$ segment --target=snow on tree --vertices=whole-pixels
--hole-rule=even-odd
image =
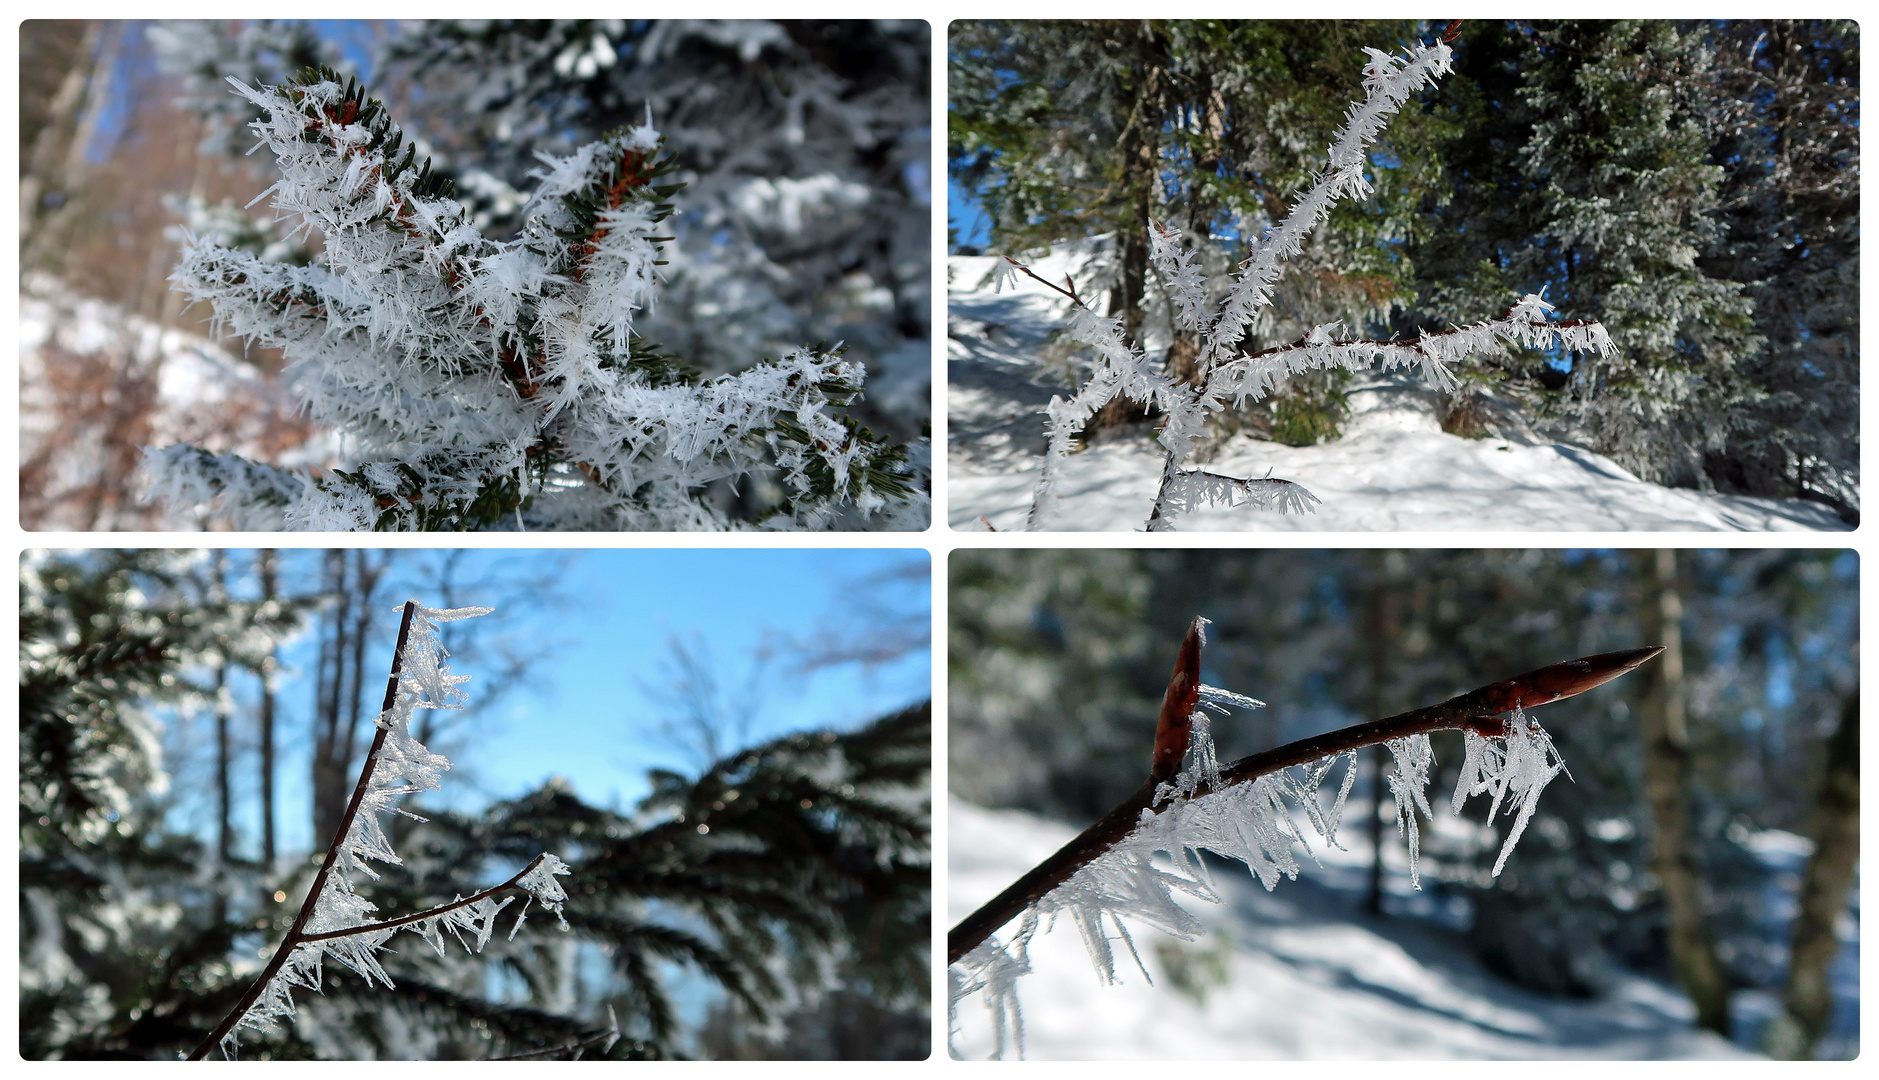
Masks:
[[[378,878],[368,861],[401,864],[380,815],[390,813],[425,820],[397,806],[405,796],[438,789],[450,761],[419,743],[409,727],[416,709],[460,709],[466,700],[459,686],[469,678],[450,673],[437,625],[490,613],[491,608],[428,609],[412,601],[406,603],[383,708],[351,802],[300,911],[273,958],[238,1004],[190,1057],[199,1059],[217,1045],[232,1059],[242,1029],[270,1030],[277,1021],[294,1016],[293,988],[321,989],[323,960],[328,957],[355,972],[370,986],[375,980],[390,989],[394,982],[375,956],[400,928],[419,934],[442,956],[446,930],[464,947],[480,951],[494,933],[496,916],[515,899],[498,895],[519,890],[526,898],[508,934],[512,938],[525,922],[528,905],[537,902],[560,918],[568,896],[554,877],[567,875],[571,869],[553,854],[543,853],[504,883],[417,913],[376,921],[370,918],[378,907],[357,893],[361,877]]]
[[[1431,386],[1444,392],[1459,389],[1449,368],[1467,357],[1513,345],[1529,348],[1610,354],[1615,351],[1602,325],[1587,321],[1547,322],[1550,306],[1539,294],[1523,297],[1500,316],[1407,342],[1340,338],[1338,322],[1318,325],[1297,342],[1248,354],[1238,352],[1243,336],[1269,313],[1284,261],[1298,258],[1309,235],[1341,200],[1368,197],[1367,150],[1410,96],[1451,70],[1451,55],[1446,40],[1416,45],[1403,58],[1368,48],[1364,102],[1354,103],[1328,153],[1327,164],[1285,219],[1267,231],[1217,303],[1212,301],[1194,249],[1183,246],[1180,230],[1152,223],[1149,232],[1150,255],[1172,299],[1177,329],[1197,334],[1201,346],[1191,381],[1168,371],[1125,334],[1123,320],[1100,318],[1077,293],[1073,281],[1061,289],[1007,256],[1005,262],[1072,300],[1065,336],[1090,348],[1094,356],[1090,377],[1069,400],[1054,397],[1047,409],[1048,449],[1026,525],[1033,530],[1050,527],[1060,469],[1084,425],[1118,396],[1152,408],[1166,417],[1157,439],[1165,450],[1164,474],[1146,527],[1151,531],[1172,529],[1179,514],[1198,507],[1247,505],[1287,513],[1308,513],[1316,497],[1289,479],[1228,477],[1184,464],[1208,438],[1208,417],[1269,394],[1285,375],[1314,370],[1417,367]]]
[[[1434,760],[1429,733],[1453,728],[1465,732],[1467,751],[1451,804],[1456,811],[1471,795],[1491,795],[1489,815],[1517,813],[1492,874],[1498,876],[1530,820],[1542,789],[1565,768],[1547,735],[1525,710],[1575,695],[1629,672],[1663,651],[1655,646],[1587,657],[1531,671],[1428,707],[1296,742],[1221,766],[1214,751],[1208,713],[1262,705],[1255,699],[1200,683],[1200,659],[1208,620],[1198,618],[1189,628],[1162,704],[1150,775],[1136,793],[952,929],[948,942],[951,1017],[965,997],[979,992],[992,1015],[997,1053],[1013,1043],[1022,1054],[1022,1017],[1016,994],[1017,978],[1030,971],[1028,942],[1066,915],[1080,933],[1098,977],[1106,985],[1118,981],[1115,944],[1119,942],[1147,978],[1125,917],[1190,941],[1205,929],[1176,899],[1180,895],[1217,903],[1222,899],[1202,851],[1243,862],[1268,890],[1301,871],[1294,847],[1315,858],[1297,814],[1324,843],[1336,846],[1340,818],[1357,773],[1357,750],[1374,744],[1387,747],[1396,764],[1389,784],[1408,845],[1412,885],[1419,888],[1416,812],[1430,813],[1426,790]],[[1320,796],[1321,784],[1342,764],[1339,792],[1327,809]],[[1002,943],[994,933],[1015,917],[1021,919],[1014,935]]]
[[[249,150],[248,126],[265,116],[251,100],[229,94],[224,80],[233,77],[253,86],[286,82],[303,70],[327,67],[353,75],[341,51],[323,39],[308,24],[291,20],[255,19],[226,24],[203,20],[177,20],[152,24],[146,32],[161,70],[182,80],[184,92],[176,104],[200,116],[205,130],[201,152],[236,158]]]
[[[180,507],[206,505],[244,529],[722,529],[731,521],[701,495],[706,484],[774,474],[782,490],[781,507],[761,524],[770,528],[820,528],[865,522],[902,528],[923,525],[927,506],[906,447],[887,444],[831,411],[858,398],[865,372],[836,348],[804,348],[732,375],[703,380],[638,336],[634,321],[657,302],[662,224],[678,186],[659,182],[676,167],[650,123],[617,131],[562,158],[544,153],[520,238],[503,244],[487,239],[378,101],[325,68],[289,84],[253,88],[231,78],[238,92],[266,114],[252,128],[275,155],[282,178],[268,191],[278,214],[325,243],[311,266],[283,265],[199,236],[186,243],[174,280],[193,299],[211,301],[219,325],[285,351],[292,386],[312,418],[339,431],[353,465],[320,473],[294,472],[182,445],[150,451],[146,464],[153,493]]]
[[[433,145],[487,234],[505,237],[514,227],[538,148],[562,154],[616,126],[636,125],[649,108],[679,165],[674,178],[687,183],[684,204],[671,220],[668,279],[659,310],[644,316],[643,331],[713,374],[736,371],[801,341],[840,337],[868,370],[867,420],[910,439],[930,414],[930,28],[918,20],[598,20],[437,21],[405,24],[387,42],[376,65],[383,78],[419,85],[406,124]]]

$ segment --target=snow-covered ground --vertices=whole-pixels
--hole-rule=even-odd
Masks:
[[[137,501],[144,484],[133,472],[137,458],[124,459],[125,440],[132,450],[187,442],[290,466],[330,463],[338,451],[335,437],[315,433],[284,388],[212,340],[133,315],[107,302],[74,294],[56,279],[37,275],[22,282],[18,327],[20,391],[19,414],[20,460],[36,489],[22,492],[23,522],[28,529],[133,529],[194,531],[204,523]],[[98,512],[86,514],[84,504],[103,505]]]
[[[1018,981],[1028,1059],[1559,1059],[1725,1059],[1749,1056],[1718,1036],[1693,1028],[1690,1003],[1673,987],[1635,975],[1619,973],[1610,992],[1597,1000],[1575,1001],[1540,996],[1501,981],[1479,966],[1454,933],[1428,922],[1367,918],[1356,910],[1368,854],[1358,837],[1345,837],[1348,852],[1333,852],[1269,894],[1245,873],[1220,873],[1224,904],[1186,903],[1209,927],[1208,934],[1189,944],[1144,927],[1135,933],[1136,946],[1156,985],[1149,986],[1123,953],[1118,966],[1121,985],[1100,985],[1074,927],[1039,933],[1029,948],[1033,972]],[[1074,830],[1025,813],[987,810],[955,799],[949,802],[948,926],[962,918],[1068,840]],[[952,1046],[965,1059],[987,1057],[993,1048],[990,1017],[975,996],[959,1003]]]
[[[1643,482],[1603,456],[1536,436],[1515,424],[1502,425],[1505,436],[1470,440],[1441,432],[1430,393],[1413,376],[1360,376],[1350,385],[1351,414],[1336,442],[1297,448],[1240,435],[1226,442],[1206,468],[1240,477],[1272,475],[1298,482],[1322,501],[1311,515],[1285,515],[1246,508],[1204,510],[1179,519],[1182,530],[1307,530],[1840,531],[1847,527],[1824,506],[1801,501],[1704,494]],[[999,531],[1022,530],[1042,461],[1045,406],[1053,394],[1069,395],[1063,369],[1040,361],[1068,303],[1030,280],[999,294],[981,286],[993,263],[990,256],[949,259],[949,524],[956,529],[974,529],[982,515]],[[1146,425],[1136,432],[1114,433],[1070,458],[1063,472],[1057,515],[1047,526],[1059,530],[1140,530],[1151,508],[1164,457]],[[1053,282],[1082,269],[1082,254],[1062,248],[1033,267]]]

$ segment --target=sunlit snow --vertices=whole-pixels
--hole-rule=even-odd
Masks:
[[[1020,980],[1025,1055],[1034,1060],[1333,1058],[1345,1059],[1740,1058],[1744,1054],[1719,1037],[1693,1029],[1688,1001],[1669,985],[1620,973],[1610,994],[1590,1002],[1551,998],[1518,989],[1485,972],[1453,931],[1405,919],[1371,920],[1357,913],[1370,854],[1366,837],[1353,830],[1339,835],[1347,850],[1318,850],[1325,865],[1268,893],[1243,874],[1215,875],[1223,904],[1190,906],[1208,932],[1190,944],[1146,929],[1135,940],[1154,987],[1130,964],[1118,965],[1119,985],[1104,986],[1091,970],[1081,937],[1064,925],[1029,942],[1030,974]],[[1025,813],[987,810],[953,799],[949,805],[947,923],[955,923],[1072,837],[1073,829]],[[961,1001],[952,1045],[965,1059],[988,1057],[994,1050],[993,1016],[976,995]],[[1401,857],[1391,862],[1392,888],[1409,887]]]
[[[1298,448],[1241,436],[1222,441],[1207,470],[1238,478],[1271,476],[1296,482],[1322,501],[1309,513],[1280,514],[1249,507],[1198,506],[1178,521],[1184,531],[1291,530],[1843,531],[1846,527],[1825,506],[1799,501],[1707,494],[1643,482],[1609,459],[1583,448],[1554,441],[1506,417],[1498,437],[1467,439],[1443,433],[1436,417],[1436,397],[1414,373],[1355,376],[1348,389],[1351,412],[1339,440]],[[1070,391],[1064,365],[1045,338],[1063,324],[1068,302],[1027,278],[995,294],[992,257],[959,256],[949,259],[949,525],[972,530],[983,516],[999,531],[1023,530],[1043,462],[1048,401]],[[1148,424],[1131,431],[1113,433],[1065,459],[1058,472],[1052,529],[1138,531],[1152,508],[1165,457]],[[1066,244],[1029,264],[1043,277],[1062,282],[1066,271],[1086,282],[1090,243]]]

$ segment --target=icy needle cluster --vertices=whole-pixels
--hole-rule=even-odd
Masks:
[[[1265,397],[1285,376],[1311,370],[1418,367],[1430,387],[1451,392],[1460,386],[1448,368],[1470,356],[1500,349],[1504,343],[1539,349],[1614,351],[1605,329],[1595,323],[1547,323],[1544,313],[1552,309],[1537,295],[1526,296],[1500,317],[1405,342],[1338,339],[1338,322],[1317,326],[1300,342],[1250,355],[1234,355],[1255,319],[1270,305],[1285,262],[1298,257],[1307,238],[1341,199],[1363,199],[1373,191],[1363,172],[1369,148],[1409,97],[1452,69],[1447,44],[1416,45],[1405,58],[1366,48],[1365,100],[1351,105],[1322,171],[1285,218],[1258,241],[1217,307],[1210,303],[1195,251],[1183,246],[1180,231],[1154,222],[1148,232],[1150,254],[1172,300],[1176,325],[1203,338],[1195,381],[1184,384],[1125,338],[1121,320],[1100,318],[1078,301],[1070,313],[1065,336],[1090,348],[1093,358],[1089,379],[1069,400],[1054,396],[1047,408],[1048,447],[1026,527],[1048,528],[1062,466],[1082,429],[1097,412],[1120,395],[1166,416],[1158,440],[1166,453],[1163,479],[1147,528],[1167,531],[1181,514],[1206,506],[1249,506],[1285,513],[1306,513],[1319,500],[1291,481],[1270,478],[1238,479],[1181,467],[1208,432],[1208,415]]]
[[[385,736],[376,754],[367,759],[365,787],[356,812],[339,844],[315,905],[300,932],[303,936],[340,935],[299,943],[221,1042],[224,1053],[232,1057],[241,1029],[269,1030],[277,1020],[294,1015],[293,987],[321,990],[323,960],[328,957],[360,975],[368,983],[394,984],[376,956],[399,928],[417,933],[443,955],[445,930],[466,947],[480,951],[493,934],[495,916],[514,899],[488,897],[436,907],[435,914],[393,927],[348,931],[374,925],[375,905],[356,892],[361,877],[377,879],[371,861],[400,865],[381,816],[393,813],[424,821],[398,805],[405,796],[438,789],[450,761],[427,748],[412,735],[409,724],[417,709],[455,709],[465,702],[459,687],[468,677],[451,674],[437,629],[438,624],[490,613],[490,608],[429,609],[418,605],[413,613],[392,708],[374,720]],[[558,915],[567,896],[555,877],[569,873],[567,864],[545,852],[513,886]]]
[[[1121,943],[1139,970],[1148,977],[1124,917],[1189,941],[1204,931],[1201,922],[1177,901],[1181,895],[1219,903],[1220,896],[1202,851],[1243,862],[1268,890],[1300,872],[1297,848],[1316,861],[1307,830],[1337,848],[1337,829],[1357,772],[1355,749],[1239,783],[1222,785],[1204,710],[1224,703],[1249,708],[1260,703],[1218,688],[1201,687],[1201,706],[1194,712],[1187,769],[1156,791],[1158,809],[1145,809],[1135,830],[1027,909],[1009,946],[992,936],[956,964],[952,977],[953,1005],[973,992],[983,993],[994,1018],[1000,1055],[1009,1038],[1022,1048],[1022,1019],[1015,986],[1018,977],[1031,971],[1027,945],[1039,928],[1049,929],[1061,913],[1077,927],[1099,978],[1105,985],[1117,981],[1115,944]],[[1520,814],[1504,843],[1493,873],[1498,876],[1532,815],[1541,791],[1564,767],[1547,734],[1523,711],[1517,710],[1498,739],[1466,731],[1466,757],[1451,803],[1456,812],[1470,795],[1491,794],[1490,821],[1503,805]],[[1426,790],[1435,758],[1427,734],[1386,741],[1395,766],[1388,781],[1409,848],[1412,884],[1419,889],[1419,849],[1416,813],[1430,814]],[[1344,766],[1338,792],[1327,809],[1320,787],[1341,761]]]
[[[251,128],[276,158],[281,177],[266,193],[279,217],[324,239],[324,253],[308,266],[272,262],[204,236],[189,238],[173,280],[191,299],[211,302],[219,325],[285,352],[290,384],[312,418],[339,433],[350,467],[313,473],[293,472],[182,445],[152,451],[145,464],[153,492],[182,509],[209,505],[239,528],[324,530],[515,528],[596,529],[718,529],[730,523],[703,495],[705,485],[761,473],[777,480],[782,507],[766,526],[825,527],[846,512],[912,524],[925,505],[905,448],[885,445],[832,411],[859,396],[865,372],[834,349],[802,349],[736,374],[703,381],[635,334],[634,323],[658,302],[663,227],[677,186],[659,182],[674,167],[651,123],[614,133],[563,158],[540,153],[539,183],[516,241],[500,243],[485,238],[377,100],[324,71],[294,84],[256,88],[228,80],[264,114]]]

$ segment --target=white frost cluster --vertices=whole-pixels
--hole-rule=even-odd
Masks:
[[[376,906],[357,893],[358,876],[378,878],[370,862],[403,863],[391,846],[380,815],[393,813],[424,821],[398,805],[405,796],[438,789],[450,761],[427,748],[411,734],[410,721],[417,709],[461,709],[465,699],[459,688],[469,677],[451,674],[436,625],[490,613],[490,608],[431,609],[420,606],[413,613],[392,708],[374,720],[385,736],[356,813],[338,846],[333,864],[302,933],[313,936],[371,925]],[[321,991],[323,958],[329,957],[360,975],[368,984],[394,985],[376,955],[399,928],[419,934],[443,956],[445,929],[468,949],[480,951],[492,935],[496,915],[514,899],[489,897],[399,926],[299,944],[221,1043],[225,1055],[232,1056],[242,1029],[269,1030],[277,1020],[294,1015],[293,986]],[[545,853],[534,869],[516,884],[528,897],[559,914],[567,896],[554,876],[570,873],[566,863]]]
[[[188,237],[174,281],[192,299],[212,302],[219,326],[285,351],[290,385],[312,419],[343,434],[353,466],[314,474],[174,446],[146,454],[150,492],[180,505],[209,507],[239,528],[338,530],[468,528],[720,530],[731,522],[700,494],[705,485],[780,468],[787,527],[827,527],[844,511],[867,516],[923,497],[902,452],[875,442],[827,412],[859,394],[866,372],[834,351],[800,350],[737,374],[691,382],[636,342],[634,321],[653,309],[660,282],[660,229],[673,188],[656,186],[659,133],[639,126],[560,157],[545,154],[520,238],[504,244],[483,237],[459,202],[438,192],[378,103],[333,80],[257,89],[229,80],[264,115],[252,128],[277,158],[281,178],[265,193],[279,217],[325,239],[319,260],[304,266],[273,262],[203,235]]]
[[[1017,993],[1017,979],[1031,972],[1027,946],[1038,925],[1038,911],[1034,908],[1025,913],[1020,929],[1009,949],[991,936],[949,968],[949,1029],[955,1027],[958,1003],[975,993],[981,994],[993,1020],[995,1056],[1002,1058],[1008,1045],[1014,1045],[1019,1057],[1023,1057],[1023,1025],[1021,1007]]]
[[[1501,849],[1492,874],[1498,876],[1533,815],[1542,789],[1566,767],[1547,733],[1519,707],[1506,725],[1505,734],[1500,740],[1487,739],[1471,731],[1465,732],[1464,760],[1451,806],[1457,814],[1466,798],[1485,793],[1492,796],[1488,817],[1491,822],[1506,800],[1507,813],[1519,813]]]
[[[1203,931],[1203,925],[1176,900],[1183,895],[1217,903],[1221,898],[1201,851],[1242,862],[1269,891],[1301,870],[1295,847],[1317,861],[1300,816],[1326,845],[1338,847],[1337,829],[1358,768],[1354,749],[1227,787],[1215,787],[1220,778],[1204,708],[1224,703],[1250,707],[1260,703],[1218,688],[1204,687],[1194,716],[1187,769],[1156,791],[1157,809],[1144,810],[1135,830],[1027,909],[1009,946],[992,936],[953,966],[951,1016],[965,997],[980,992],[993,1014],[999,1055],[1005,1051],[1007,1027],[1022,1054],[1022,1019],[1015,979],[1029,972],[1028,942],[1040,928],[1050,930],[1059,914],[1067,914],[1080,933],[1099,979],[1107,985],[1117,980],[1114,944],[1121,941],[1146,979],[1147,975],[1124,917],[1189,941]],[[1492,793],[1491,817],[1506,802],[1510,813],[1519,802],[1519,816],[1492,871],[1498,876],[1531,817],[1542,788],[1565,767],[1544,730],[1517,708],[1502,737],[1491,739],[1466,731],[1466,757],[1451,804],[1458,811],[1469,795]],[[1427,734],[1386,741],[1395,766],[1388,782],[1409,848],[1412,884],[1419,889],[1419,843],[1415,813],[1430,814],[1426,790],[1435,760]],[[1321,798],[1321,785],[1342,761],[1342,782],[1328,809]]]
[[[1351,106],[1314,184],[1256,245],[1217,307],[1210,303],[1195,252],[1183,246],[1180,230],[1152,222],[1148,232],[1151,257],[1172,299],[1176,326],[1202,335],[1195,383],[1183,385],[1123,337],[1120,320],[1100,318],[1079,303],[1071,310],[1065,336],[1090,348],[1095,358],[1089,380],[1068,400],[1055,396],[1047,407],[1048,447],[1026,526],[1033,530],[1049,528],[1061,466],[1089,419],[1119,395],[1165,415],[1158,439],[1166,453],[1163,478],[1148,525],[1150,531],[1171,530],[1180,515],[1206,506],[1249,506],[1286,513],[1307,513],[1318,500],[1293,482],[1268,478],[1243,480],[1181,467],[1208,434],[1208,416],[1265,397],[1285,376],[1318,369],[1418,366],[1429,385],[1446,393],[1460,386],[1448,368],[1472,355],[1498,350],[1504,342],[1532,348],[1615,351],[1604,328],[1594,323],[1558,325],[1544,321],[1550,307],[1538,295],[1528,295],[1501,317],[1402,343],[1336,339],[1337,322],[1315,327],[1302,342],[1245,356],[1232,355],[1262,310],[1270,306],[1284,262],[1300,255],[1306,239],[1340,199],[1366,199],[1373,190],[1364,175],[1368,149],[1410,96],[1452,69],[1447,44],[1416,45],[1405,58],[1366,48],[1365,100]],[[1011,273],[1000,260],[1000,284]]]

